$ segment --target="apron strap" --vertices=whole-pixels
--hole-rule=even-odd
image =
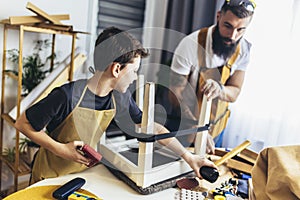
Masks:
[[[221,80],[220,80],[222,84],[225,84],[227,80],[230,76],[230,73],[232,65],[233,65],[237,58],[240,52],[240,45],[239,43],[234,53],[223,67],[222,69]]]
[[[87,83],[86,85],[80,97],[80,98],[75,107],[78,107],[80,104],[85,94],[88,87],[87,88]]]
[[[116,109],[116,103],[115,98],[112,92],[112,101],[113,109]]]

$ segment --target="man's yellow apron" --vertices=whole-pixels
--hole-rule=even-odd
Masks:
[[[115,102],[113,97],[114,109],[104,110],[99,111],[87,108],[79,107],[82,100],[87,89],[87,85],[84,89],[79,101],[73,110],[59,126],[55,128],[55,130],[49,134],[53,139],[57,141],[62,143],[66,143],[74,141],[82,141],[86,144],[90,145],[91,147],[95,148],[101,137],[112,120],[115,114]],[[46,178],[56,177],[61,176],[67,174],[79,172],[85,170],[87,167],[84,165],[79,163],[64,159],[54,154],[45,148],[41,147],[37,153],[36,158],[35,158],[32,171],[31,184]]]
[[[199,91],[202,85],[203,85],[205,80],[210,79],[217,81],[219,81],[224,85],[229,78],[230,74],[231,67],[237,58],[239,54],[240,50],[240,43],[237,47],[233,55],[229,58],[228,62],[222,67],[211,69],[206,68],[205,55],[206,40],[208,28],[202,28],[198,35],[198,41],[199,45],[198,50],[198,58],[200,69],[198,87],[197,91],[198,105],[200,110],[202,102],[203,97],[203,93]],[[222,101],[215,97],[212,102],[212,106],[210,118],[210,130],[209,132],[212,136],[214,138],[220,134],[225,128],[230,115],[230,111],[228,108],[228,102]]]

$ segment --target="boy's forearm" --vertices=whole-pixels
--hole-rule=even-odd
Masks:
[[[15,127],[17,129],[23,134],[33,141],[34,142],[54,153],[57,154],[58,150],[58,145],[62,143],[60,143],[54,140],[44,131],[43,130],[39,131],[34,130],[33,128],[27,119],[25,113],[24,113],[16,120]]]

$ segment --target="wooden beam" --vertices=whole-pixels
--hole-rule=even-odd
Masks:
[[[250,174],[253,167],[252,165],[239,161],[233,159],[229,159],[227,162],[227,165],[225,165],[229,168],[234,169],[244,172],[245,172],[249,174]]]
[[[250,141],[247,140],[241,144],[233,149],[218,160],[213,163],[218,166],[219,166],[231,158],[238,154],[247,147],[251,144]]]
[[[255,164],[256,160],[258,154],[257,153],[250,150],[246,148],[247,149],[242,150],[237,156],[236,154],[237,159],[234,158],[235,160],[240,159],[244,160],[252,164],[253,165]],[[229,152],[224,150],[226,149],[224,149],[216,148],[215,151],[215,155],[222,157]]]
[[[40,9],[36,6],[29,2],[28,1],[26,8],[30,10],[36,14],[49,21],[55,24],[62,25],[62,23],[58,20],[57,19],[52,17],[42,10]]]
[[[203,95],[203,97],[200,115],[199,118],[198,125],[199,127],[204,126],[207,124],[209,124],[210,115],[211,111],[211,107],[212,101],[208,101],[206,95]],[[201,131],[203,132],[199,132],[196,134],[195,145],[195,154],[202,156],[205,156],[206,152],[207,139],[208,131]]]
[[[7,122],[8,122],[9,125],[13,127],[14,127],[15,119],[13,119],[10,115],[6,113],[2,113],[1,117]]]
[[[73,30],[73,26],[71,25],[59,25],[47,23],[40,23],[38,24],[37,25],[37,26],[42,28],[51,29],[58,31],[65,31],[69,32]]]
[[[37,102],[49,94],[53,88],[54,88],[68,82],[69,71],[70,63],[66,64],[68,65],[62,64],[61,64],[54,69],[46,78],[25,97],[22,99],[21,106],[21,112],[23,112],[31,105]],[[75,71],[85,62],[87,58],[85,54],[80,53],[75,56],[74,61],[74,71]],[[16,107],[15,107],[9,111],[9,115],[13,117],[11,118],[16,118]],[[66,61],[62,62],[65,63]]]
[[[11,23],[12,25],[23,24],[27,24],[40,23],[45,22],[45,18],[44,18],[40,16],[11,16],[8,21],[10,25]],[[58,20],[69,20],[70,18],[71,17],[67,14],[60,14],[56,15],[48,15],[52,18]]]
[[[53,80],[51,84],[48,85],[46,89],[44,89],[44,90],[35,101],[36,102],[40,101],[42,99],[48,95],[54,88],[60,86],[68,81],[69,72],[70,64],[67,66],[66,66],[64,70]],[[83,54],[78,54],[74,59],[74,70],[76,70],[86,61],[87,57]]]
[[[25,25],[21,25],[25,31],[34,32],[44,33],[55,34],[72,35],[72,36],[76,33],[78,32],[69,31],[57,30],[56,30],[49,28],[33,26]],[[19,26],[17,25],[10,25],[13,26]]]
[[[255,164],[256,160],[258,156],[258,154],[256,152],[252,151],[249,149],[245,149],[239,154],[239,158],[240,157],[248,161],[248,162],[252,162],[250,163]]]
[[[10,24],[9,19],[4,19],[0,21],[1,24],[9,24],[9,22]]]
[[[143,134],[150,134],[154,133],[154,111],[155,101],[154,103],[155,97],[155,84],[153,83],[146,83],[145,87],[145,91],[144,97],[145,97],[143,105],[143,112],[141,126],[141,130]],[[139,142],[138,161],[138,167],[137,180],[136,184],[139,186],[143,186],[147,183],[145,182],[152,181],[147,179],[149,178],[147,175],[152,168],[153,154],[153,142],[149,143]]]

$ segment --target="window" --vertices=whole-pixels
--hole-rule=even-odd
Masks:
[[[141,41],[143,32],[142,33],[144,20],[145,2],[147,0],[132,0],[128,1],[118,0],[99,0],[98,23],[97,31],[99,33],[104,29],[111,26],[114,26],[124,30],[130,30],[130,33],[134,35],[138,39]]]

